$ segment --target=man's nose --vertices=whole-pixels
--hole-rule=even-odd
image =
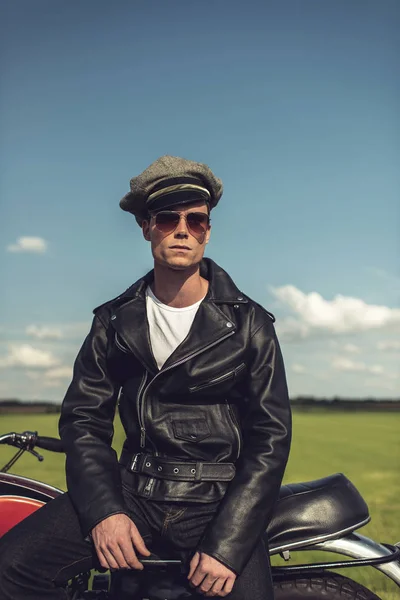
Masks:
[[[180,215],[180,219],[176,229],[175,231],[175,235],[177,235],[181,237],[188,237],[189,234],[186,220],[185,215]]]

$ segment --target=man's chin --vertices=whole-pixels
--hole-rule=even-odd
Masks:
[[[184,270],[195,267],[197,266],[198,262],[195,262],[187,257],[174,257],[158,261],[154,261],[161,263],[163,266],[173,270]]]
[[[167,263],[168,267],[174,270],[185,270],[189,268],[194,267],[195,265],[192,261],[184,260],[174,260],[172,261],[168,261]]]

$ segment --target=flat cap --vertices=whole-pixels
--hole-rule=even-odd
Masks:
[[[141,226],[149,211],[157,210],[202,199],[208,203],[211,209],[215,207],[222,195],[223,189],[222,181],[216,177],[207,165],[178,157],[165,155],[155,161],[140,174],[130,180],[130,191],[120,200],[120,207],[124,210],[133,214],[136,218],[137,223]]]

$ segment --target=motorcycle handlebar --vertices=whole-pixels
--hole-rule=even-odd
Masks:
[[[14,432],[6,434],[0,435],[0,444],[3,444],[12,446],[34,453],[33,448],[38,447],[54,452],[63,453],[64,451],[62,442],[59,438],[55,438],[44,436],[38,436],[36,432],[30,431],[26,431],[22,433],[18,433]]]
[[[64,452],[62,441],[59,439],[50,437],[42,436],[37,436],[35,446],[47,450],[60,453]]]

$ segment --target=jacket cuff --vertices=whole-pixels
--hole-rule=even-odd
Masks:
[[[131,518],[129,513],[126,507],[122,506],[116,506],[112,508],[112,507],[100,509],[94,511],[90,510],[83,515],[81,511],[77,511],[79,519],[82,532],[85,539],[90,535],[94,527],[102,521],[111,516],[115,514],[126,514],[130,518]]]
[[[200,543],[196,550],[214,558],[232,571],[238,576],[241,572],[236,568],[228,561],[218,553],[211,550],[208,550]]]

